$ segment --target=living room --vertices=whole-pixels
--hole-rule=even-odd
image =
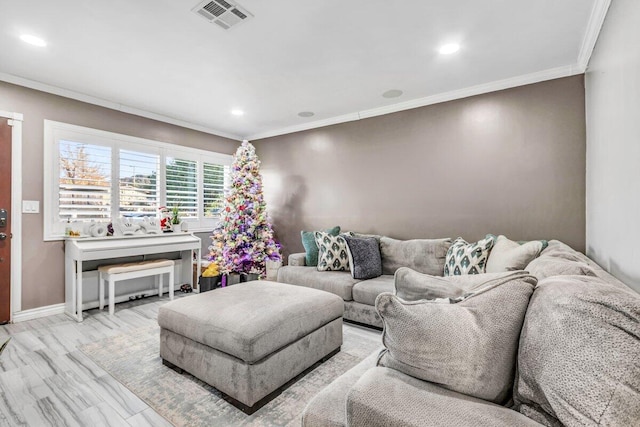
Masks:
[[[361,3],[227,2],[230,9],[216,19],[209,2],[0,3],[0,118],[8,124],[8,141],[2,147],[2,207],[10,228],[1,229],[2,298],[9,323],[0,328],[1,343],[11,338],[0,357],[0,425],[298,425],[306,409],[305,425],[374,425],[365,415],[340,421],[309,417],[321,412],[322,390],[336,383],[349,391],[343,376],[382,347],[382,316],[377,311],[376,295],[400,289],[395,281],[427,279],[403,275],[384,266],[397,252],[391,247],[420,239],[481,242],[491,235],[495,246],[504,236],[511,242],[541,242],[538,258],[560,252],[596,275],[619,281],[630,291],[628,336],[636,336],[630,352],[607,356],[616,371],[638,375],[638,368],[619,355],[636,354],[640,349],[637,295],[640,281],[634,238],[638,234],[637,157],[640,55],[633,41],[637,39],[640,6],[631,0]],[[224,398],[233,396],[183,366],[182,375],[161,363],[158,312],[170,301],[150,276],[115,284],[115,298],[102,291],[101,298],[115,303],[115,314],[101,309],[99,259],[69,260],[72,246],[84,239],[69,239],[68,231],[85,231],[80,211],[65,211],[61,194],[63,163],[81,140],[94,163],[103,162],[97,147],[109,148],[106,185],[100,189],[101,213],[94,220],[159,216],[159,207],[178,207],[185,233],[146,238],[147,248],[110,248],[128,262],[154,260],[171,252],[175,264],[175,300],[171,304],[228,291],[180,294],[180,285],[192,283],[192,253],[198,260],[211,257],[212,233],[223,217],[223,187],[228,188],[236,154],[247,139],[259,162],[265,208],[283,267],[274,281],[326,290],[344,299],[341,351],[319,365],[308,366],[249,416]],[[361,306],[356,300],[359,286],[349,272],[309,272],[301,231],[326,231],[338,225],[348,242],[350,231],[377,240],[386,282],[378,281]],[[625,408],[615,417],[591,402],[563,413],[550,396],[556,389],[544,389],[537,393],[550,400],[532,405],[547,418],[521,410],[512,423],[625,425],[621,420],[640,422],[638,392],[619,397]],[[375,414],[381,425],[498,425],[496,418],[414,422]],[[150,249],[155,238],[182,239],[171,250]],[[180,174],[174,184],[168,182],[176,168],[194,168],[193,183]],[[322,401],[346,411],[348,396]],[[404,261],[397,265],[426,275],[428,270]],[[623,376],[606,385],[636,387]],[[603,348],[615,338],[613,332],[601,338]]]

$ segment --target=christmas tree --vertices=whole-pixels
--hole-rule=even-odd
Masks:
[[[209,259],[218,265],[221,273],[254,273],[264,277],[266,270],[266,260],[277,261],[281,260],[280,247],[274,239],[271,224],[267,221],[266,208],[262,190],[262,178],[259,171],[260,162],[257,157],[254,146],[246,140],[241,145],[235,153],[230,176],[231,184],[221,212],[221,223],[212,233]]]

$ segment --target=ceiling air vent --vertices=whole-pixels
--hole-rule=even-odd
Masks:
[[[216,24],[220,27],[226,30],[231,28],[253,17],[254,16],[237,3],[231,0],[206,0],[197,4],[192,10],[195,13],[204,18],[208,21]]]

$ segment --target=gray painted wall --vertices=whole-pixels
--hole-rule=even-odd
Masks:
[[[585,125],[583,76],[575,76],[473,97],[392,114],[253,142],[262,162],[266,198],[277,236],[287,253],[301,251],[300,230],[325,228],[339,224],[343,229],[383,234],[402,239],[450,236],[476,240],[488,233],[503,233],[513,239],[560,239],[583,252],[585,247]]]
[[[640,52],[637,42],[640,38],[640,2],[633,0],[617,0],[612,2],[591,59],[586,76],[587,136],[587,254],[608,271],[640,292],[640,250],[637,243],[640,230]]]
[[[59,121],[114,132],[233,155],[239,143],[235,141],[144,118],[2,82],[0,82],[0,110],[20,113],[24,114],[23,131],[23,177],[22,188],[24,200],[41,200],[41,214],[23,214],[22,251],[22,310],[56,304],[64,302],[64,249],[62,241],[50,242],[43,242],[43,218],[42,214],[43,188],[43,124],[45,119]]]

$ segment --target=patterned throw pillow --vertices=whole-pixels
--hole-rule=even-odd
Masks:
[[[350,271],[347,243],[342,236],[344,235],[333,236],[325,232],[315,231],[315,239],[319,250],[319,254],[317,268],[318,271]]]
[[[301,235],[302,243],[305,249],[305,266],[318,266],[318,258],[319,250],[315,240],[315,231],[301,231]],[[341,230],[340,226],[336,226],[325,230],[325,232],[333,236],[337,236]]]
[[[492,248],[495,242],[495,236],[487,235],[485,238],[475,243],[469,243],[460,237],[456,239],[447,252],[444,270],[444,276],[462,275],[471,274],[480,274],[485,273],[487,259]]]

